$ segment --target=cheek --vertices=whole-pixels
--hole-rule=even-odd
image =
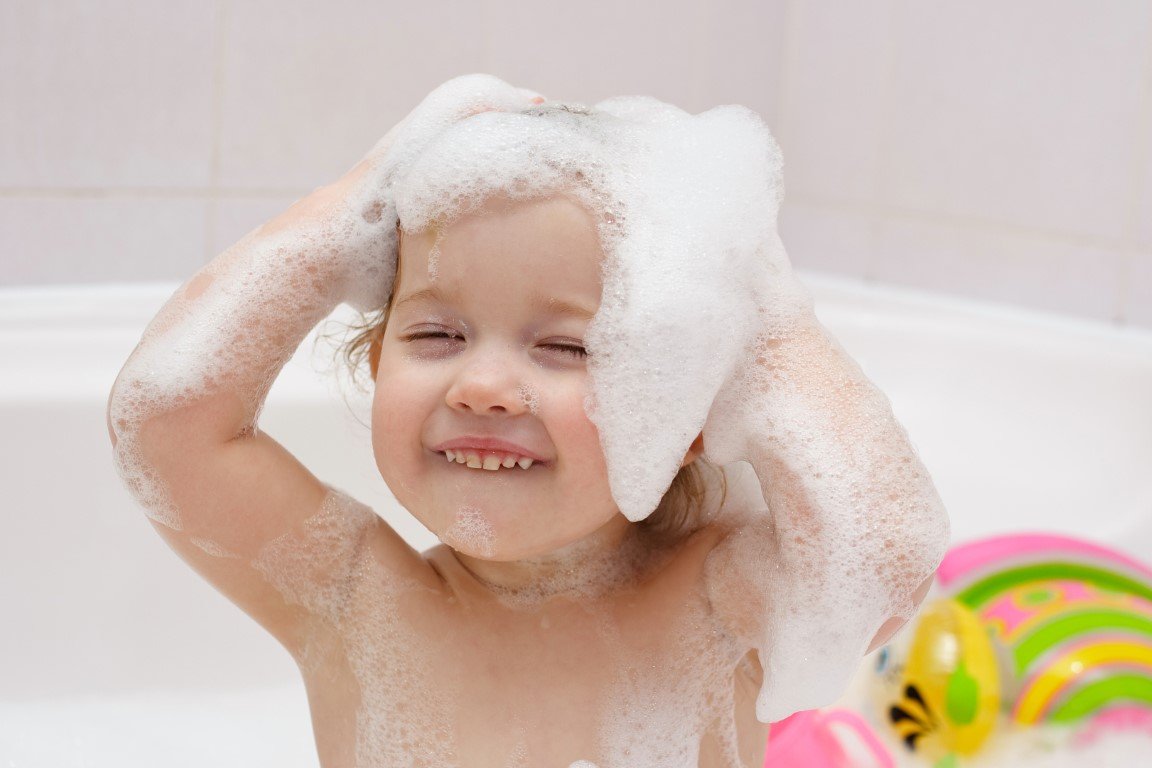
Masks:
[[[590,488],[607,484],[607,470],[596,426],[588,417],[583,408],[583,395],[577,397],[565,398],[565,406],[558,409],[550,426],[562,441],[561,448],[565,453],[569,465],[577,474],[582,485]]]
[[[383,469],[384,459],[390,464],[405,461],[404,449],[419,444],[421,426],[428,408],[427,395],[420,396],[428,391],[426,387],[403,376],[391,375],[379,377],[376,381],[371,414],[371,427],[372,443],[378,464]]]

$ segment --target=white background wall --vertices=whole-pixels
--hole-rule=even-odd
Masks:
[[[232,242],[313,188],[337,178],[434,86],[458,74],[482,70],[556,98],[592,103],[611,95],[645,93],[698,112],[721,103],[743,103],[762,114],[785,150],[787,195],[780,227],[795,266],[1067,313],[1108,322],[1152,326],[1152,0],[1081,0],[650,0],[550,3],[539,0],[161,0],[0,0],[0,285],[184,279]]]

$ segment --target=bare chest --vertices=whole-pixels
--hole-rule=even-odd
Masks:
[[[756,658],[731,645],[711,622],[703,596],[685,584],[678,589],[668,584],[599,601],[557,601],[533,608],[510,608],[449,591],[439,594],[415,590],[365,602],[364,610],[317,659],[314,670],[306,672],[319,751],[325,768],[405,765],[472,768],[566,768],[582,760],[599,768],[758,768],[762,762],[767,728],[754,719],[754,706],[760,671]]]

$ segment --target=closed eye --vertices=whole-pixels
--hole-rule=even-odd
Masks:
[[[405,341],[411,341],[429,338],[441,338],[460,339],[461,337],[457,334],[451,334],[444,332],[436,331],[438,332],[420,332],[408,335],[402,339]]]
[[[545,344],[544,348],[555,349],[578,358],[585,358],[589,355],[583,346],[561,344]]]
[[[587,357],[588,353],[583,346],[577,345],[553,343],[541,345],[544,348],[557,351],[563,354],[582,359]],[[451,340],[462,340],[462,337],[458,334],[441,331],[426,331],[411,334],[403,338],[404,341],[414,341],[424,339],[439,338]]]

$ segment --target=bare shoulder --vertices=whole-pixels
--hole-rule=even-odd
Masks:
[[[398,578],[410,581],[437,592],[444,592],[447,585],[439,568],[429,557],[429,553],[423,553],[415,549],[393,528],[377,515],[367,541],[367,547],[375,562],[390,571]]]
[[[291,602],[302,604],[315,612],[332,611],[339,612],[345,607],[332,600],[338,593],[346,600],[370,584],[406,584],[435,589],[442,587],[442,581],[430,563],[369,506],[339,489],[325,485],[327,492],[317,513],[305,520],[293,530],[266,545],[254,565]]]
[[[714,616],[730,635],[752,646],[763,635],[763,623],[769,611],[766,579],[778,562],[777,532],[766,509],[754,475],[737,470],[726,474],[729,484],[725,502],[713,523],[700,573],[701,583]]]

